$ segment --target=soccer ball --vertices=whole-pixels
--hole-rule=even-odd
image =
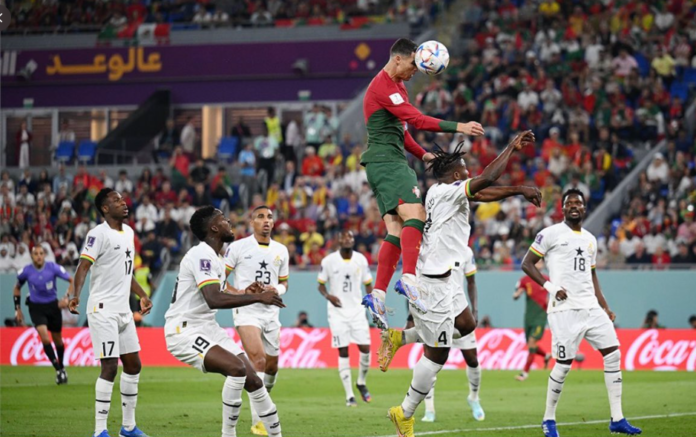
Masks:
[[[445,45],[437,41],[432,40],[423,43],[418,47],[415,53],[415,62],[419,71],[428,75],[438,75],[448,66],[449,60],[449,53]]]

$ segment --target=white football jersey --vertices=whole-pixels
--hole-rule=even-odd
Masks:
[[[549,299],[548,313],[573,309],[584,309],[599,308],[592,279],[592,271],[595,267],[597,250],[597,240],[590,232],[583,228],[580,232],[573,231],[564,221],[546,228],[539,232],[530,248],[532,252],[545,259],[551,282],[556,285],[562,287],[567,291],[568,297],[565,301],[559,302],[553,297]]]
[[[125,224],[122,225],[122,231],[113,230],[107,223],[103,222],[88,232],[80,258],[88,260],[93,264],[90,270],[90,277],[89,296],[87,306],[87,313],[103,312],[116,313],[131,313],[129,302],[134,266],[135,251],[134,242],[134,233],[131,227]]]
[[[335,315],[340,317],[351,318],[365,309],[362,303],[362,285],[368,285],[372,283],[372,277],[367,260],[361,253],[353,251],[351,259],[344,259],[341,255],[339,250],[325,257],[321,263],[321,269],[318,275],[318,283],[323,284],[329,283],[328,290],[329,294],[337,296],[341,301],[342,308],[335,307],[327,300],[327,305],[329,316]]]
[[[228,274],[234,273],[234,286],[241,291],[257,280],[265,285],[277,286],[281,280],[287,281],[289,273],[289,256],[287,248],[283,245],[271,239],[268,245],[258,242],[253,235],[236,241],[229,245],[226,252],[224,261],[226,270]],[[237,309],[241,311],[246,311],[263,309],[270,313],[279,314],[279,307],[258,303]]]
[[[189,250],[180,262],[176,285],[173,292],[170,306],[165,315],[166,326],[178,326],[183,320],[188,323],[207,322],[214,322],[217,310],[210,308],[200,290],[207,285],[214,284],[218,286],[221,291],[225,281],[225,267],[222,259],[211,246],[203,241]]]
[[[473,252],[471,248],[467,246],[465,250],[463,265],[459,266],[452,270],[451,280],[456,287],[456,292],[464,295],[466,289],[465,278],[476,274],[477,269]]]
[[[469,215],[468,189],[471,178],[464,181],[457,181],[451,184],[445,184],[439,183],[432,186],[428,191],[425,204],[426,212],[426,220],[417,267],[419,273],[431,275],[438,275],[464,265],[470,232]]]

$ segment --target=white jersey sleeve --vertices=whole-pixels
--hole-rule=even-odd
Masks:
[[[318,272],[317,280],[320,284],[325,285],[329,281],[329,277],[328,273],[330,270],[330,259],[328,255],[322,259],[319,274]]]
[[[548,251],[553,245],[553,243],[551,240],[553,237],[552,227],[548,227],[541,230],[536,236],[534,241],[530,247],[530,250],[538,256],[543,258]]]
[[[474,254],[471,248],[467,246],[465,250],[466,254],[463,269],[464,275],[467,277],[474,275],[477,271],[477,269],[475,261]]]
[[[289,275],[289,253],[286,246],[279,243],[278,245],[280,254],[280,264],[278,276],[278,282],[288,281]]]
[[[102,229],[98,226],[90,230],[85,238],[85,242],[80,258],[85,259],[93,264],[99,257],[101,253],[101,249],[104,238],[101,231]]]

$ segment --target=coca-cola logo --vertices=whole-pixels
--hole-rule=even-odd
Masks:
[[[515,370],[523,368],[528,355],[524,333],[508,329],[494,329],[484,333],[477,341],[477,353],[479,364],[483,369],[491,370],[495,369],[506,370]],[[444,368],[449,369],[462,368],[464,361],[462,354],[458,349],[452,348]],[[413,369],[423,353],[423,348],[421,344],[415,344],[410,351],[408,359],[408,366]]]
[[[32,329],[26,329],[15,342],[11,350],[10,361],[12,365],[28,365],[47,366],[51,364],[44,352],[43,346],[36,330]],[[68,366],[96,366],[98,364],[94,357],[91,340],[88,328],[83,328],[74,337],[64,337],[65,351],[64,363]]]
[[[279,367],[284,368],[324,368],[328,367],[327,363],[321,360],[322,351],[325,349],[320,346],[320,342],[326,338],[329,332],[327,329],[312,329],[290,328],[282,328],[280,336],[280,344]],[[240,339],[235,329],[231,328],[226,329],[229,336],[243,349]]]
[[[696,367],[696,340],[677,340],[679,341],[668,340],[660,341],[660,330],[647,330],[637,337],[628,349],[625,360],[625,368],[628,370],[633,370],[637,368],[652,368],[656,370],[677,370],[684,365],[687,371],[694,371]]]

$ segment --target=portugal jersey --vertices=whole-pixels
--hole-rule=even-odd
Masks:
[[[469,185],[471,178],[464,181],[457,181],[451,184],[438,183],[432,186],[428,191],[426,198],[426,220],[417,267],[417,271],[424,274],[433,275],[443,274],[450,270],[463,268],[467,258],[467,249],[470,232],[469,215]]]
[[[549,299],[548,313],[574,309],[583,309],[600,308],[595,292],[592,277],[592,271],[595,267],[596,262],[597,244],[596,239],[588,230],[574,231],[564,221],[546,228],[538,233],[530,249],[535,254],[544,258],[550,275],[550,280],[553,284],[564,288],[567,292],[568,298],[564,301],[557,301],[553,298]]]
[[[88,232],[80,258],[86,260],[93,264],[90,270],[90,275],[89,297],[87,305],[87,313],[103,312],[118,313],[130,313],[131,311],[129,303],[135,258],[134,235],[132,228],[122,223],[122,231],[118,231],[110,227],[106,221]]]
[[[252,235],[234,242],[227,249],[224,260],[226,270],[228,274],[234,273],[234,285],[238,290],[243,290],[254,282],[260,282],[265,285],[277,286],[280,282],[288,280],[289,270],[289,256],[287,248],[283,245],[271,239],[269,244],[261,243]],[[279,315],[279,307],[259,303],[236,309],[242,312],[263,310],[265,313]]]
[[[385,70],[381,70],[375,77],[367,88],[363,103],[363,110],[368,135],[367,148],[361,157],[361,164],[367,164],[373,162],[384,162],[406,160],[404,149],[412,151],[414,147],[418,150],[422,150],[408,132],[405,125],[407,123],[418,129],[436,132],[456,132],[457,123],[440,120],[423,114],[410,104],[407,91],[402,81],[394,82]]]
[[[548,291],[538,284],[528,276],[525,276],[520,279],[516,285],[516,289],[523,288],[525,289],[525,312],[526,316],[533,317],[543,313],[545,316],[548,305]],[[547,281],[548,277],[544,276]]]
[[[321,263],[321,269],[317,279],[320,284],[328,284],[328,293],[339,297],[342,307],[338,308],[327,302],[329,317],[336,316],[349,319],[360,313],[364,313],[365,309],[362,305],[362,285],[368,285],[372,283],[372,277],[366,257],[359,252],[353,251],[350,259],[344,259],[341,255],[339,250],[325,257]]]
[[[225,279],[225,270],[223,261],[213,248],[203,241],[186,252],[180,264],[176,283],[172,295],[171,304],[165,315],[167,325],[178,326],[184,321],[190,324],[214,322],[217,310],[211,309],[208,305],[201,291],[203,287],[213,284],[222,289]]]

